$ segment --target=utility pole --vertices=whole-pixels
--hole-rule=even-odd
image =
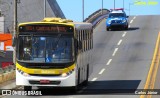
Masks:
[[[16,61],[16,50],[15,43],[16,45],[15,40],[17,37],[17,0],[14,0],[14,20],[13,29],[14,27],[13,32],[13,36],[12,34],[13,40],[12,40],[14,44],[13,58],[13,62],[15,65]]]
[[[81,21],[84,21],[84,0],[82,0],[82,18],[83,20]]]
[[[115,8],[115,0],[114,1],[114,10]]]
[[[44,19],[46,16],[46,0],[44,0]]]
[[[123,1],[123,10],[124,8],[124,0]]]
[[[130,12],[131,8],[130,10],[131,3],[129,3],[129,15],[130,17]]]
[[[16,36],[17,26],[17,0],[14,0],[14,27],[13,25],[14,29],[13,32],[13,36]]]
[[[102,1],[102,7],[101,14],[103,14],[103,0]]]

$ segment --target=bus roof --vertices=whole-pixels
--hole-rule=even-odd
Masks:
[[[47,17],[49,18],[45,18],[41,21],[37,22],[28,22],[20,23],[19,26],[21,26],[29,24],[61,24],[71,26],[75,26],[77,28],[91,28],[92,26],[92,24],[91,23],[83,22],[72,22],[74,21],[67,19],[57,18]]]

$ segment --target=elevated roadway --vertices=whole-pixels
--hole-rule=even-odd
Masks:
[[[153,56],[155,48],[157,37],[160,30],[160,16],[133,16],[129,18],[130,22],[130,26],[129,30],[123,31],[124,30],[118,31],[119,30],[111,31],[106,31],[105,26],[105,18],[94,30],[94,49],[93,60],[92,64],[94,65],[94,70],[92,74],[89,79],[89,85],[86,87],[82,87],[82,89],[77,93],[79,94],[75,95],[71,93],[65,93],[64,95],[65,90],[61,90],[57,91],[53,89],[48,89],[47,92],[51,95],[47,96],[39,96],[37,97],[44,98],[98,98],[140,98],[140,95],[134,95],[135,91],[133,89],[143,89],[145,85],[148,74]],[[17,97],[24,98],[35,98],[35,96],[6,96],[3,98],[19,98]],[[156,81],[159,81],[160,77],[159,79],[158,77]],[[156,85],[160,85],[156,82],[155,86]],[[132,88],[133,91],[128,90]],[[122,92],[117,92],[117,90],[121,91]],[[158,74],[159,76],[159,70],[158,72],[157,76]]]

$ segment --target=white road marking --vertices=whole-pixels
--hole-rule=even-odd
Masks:
[[[94,78],[90,81],[96,81],[97,79],[98,78]]]
[[[128,27],[130,28],[130,24]]]
[[[109,60],[106,65],[109,65],[111,63],[112,59],[109,59]]]
[[[117,44],[119,46],[121,44],[122,40],[121,38]]]
[[[136,17],[135,15],[133,19],[136,19]]]
[[[133,21],[132,19],[130,22],[130,25]]]
[[[122,36],[122,37],[126,37],[125,36],[127,32],[124,32]]]
[[[105,68],[104,68],[98,73],[101,74],[105,71]]]
[[[114,52],[113,52],[112,56],[116,56],[115,55],[118,50],[118,48],[115,48]]]

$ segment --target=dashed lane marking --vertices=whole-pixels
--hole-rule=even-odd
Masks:
[[[122,43],[122,39],[121,38],[117,44],[118,46]]]
[[[90,81],[96,81],[97,79],[98,78],[94,78]]]
[[[136,17],[135,15],[133,19],[136,19]]]
[[[109,60],[106,65],[109,65],[111,63],[112,59],[109,59]]]
[[[128,27],[130,28],[132,26],[129,25]]]
[[[114,52],[113,52],[112,56],[116,56],[115,55],[118,50],[118,48],[115,48]]]
[[[101,74],[105,71],[105,68],[104,68],[98,73]]]
[[[124,32],[122,36],[122,37],[126,37],[125,36],[127,32]]]
[[[130,22],[130,25],[133,21],[132,19]]]

